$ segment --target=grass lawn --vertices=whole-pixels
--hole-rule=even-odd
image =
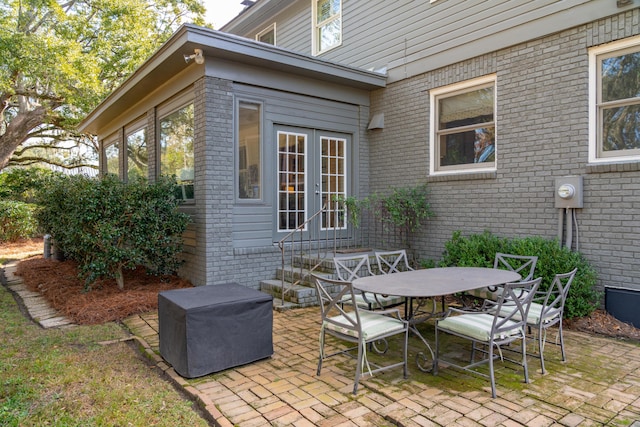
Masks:
[[[161,377],[159,371],[145,362],[138,353],[126,342],[106,344],[100,342],[116,340],[127,336],[121,326],[113,322],[95,326],[79,326],[66,329],[42,329],[23,315],[12,295],[5,287],[0,287],[0,426],[7,426],[207,426],[208,422],[201,417],[191,401],[186,399],[168,382]]]

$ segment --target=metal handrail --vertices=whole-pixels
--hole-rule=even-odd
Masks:
[[[298,245],[301,254],[305,244],[303,237],[303,232],[307,230],[311,230],[310,226],[314,221],[321,220],[323,213],[330,213],[326,203],[325,203],[322,208],[315,213],[280,240],[278,243],[281,253],[281,287],[282,291],[281,304],[284,305],[286,293],[303,280],[302,273],[304,266],[301,262],[300,271],[300,278],[291,282],[291,286],[286,286],[285,274],[286,248],[289,245],[291,249],[290,261],[292,278],[294,271],[294,261],[296,254],[296,238],[299,237]],[[333,230],[333,256],[335,256],[337,249],[337,232],[338,216],[340,211],[337,207],[338,203],[333,203],[336,208],[333,214],[335,217],[332,228],[325,228],[324,249],[329,248],[329,237],[331,229]],[[312,240],[310,232],[306,243],[310,253],[314,241],[318,250],[318,256],[320,253],[322,239],[318,239]],[[308,270],[311,272],[315,271],[321,265],[322,261],[319,261]]]

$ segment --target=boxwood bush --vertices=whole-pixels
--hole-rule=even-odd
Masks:
[[[8,200],[0,200],[0,242],[12,242],[37,236],[38,232],[37,221],[35,217],[35,205],[18,201]]]
[[[101,180],[77,175],[51,178],[37,196],[41,209],[38,216],[42,229],[51,234],[56,248],[63,251],[65,256],[78,262],[80,273],[86,280],[88,286],[99,278],[115,278],[120,288],[124,287],[123,270],[144,266],[149,274],[160,275],[176,272],[180,264],[178,255],[182,250],[182,236],[191,217],[178,210],[179,201],[175,197],[177,186],[174,178],[162,178],[150,185],[143,181],[124,183],[111,174]]]
[[[596,290],[597,275],[595,269],[590,265],[580,252],[572,251],[560,245],[559,241],[547,239],[540,237],[504,238],[494,235],[487,231],[481,234],[475,234],[464,237],[460,231],[455,231],[450,241],[446,242],[442,260],[438,265],[445,266],[470,266],[493,267],[496,252],[518,255],[538,256],[534,277],[543,277],[541,288],[547,290],[556,274],[568,272],[578,267],[576,276],[571,286],[565,306],[565,318],[583,317],[588,315],[601,306],[602,293]]]

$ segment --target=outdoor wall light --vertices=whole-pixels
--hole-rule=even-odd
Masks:
[[[204,59],[203,52],[201,49],[194,49],[194,54],[189,55],[185,54],[184,57],[186,63],[190,63],[188,62],[193,59],[194,60],[196,64],[202,64],[204,63]]]

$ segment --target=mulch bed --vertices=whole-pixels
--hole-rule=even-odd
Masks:
[[[566,329],[570,329],[585,332],[617,338],[640,342],[640,330],[632,325],[617,319],[610,314],[603,310],[596,310],[588,316],[580,318],[570,319],[564,321],[563,325]]]
[[[55,309],[77,324],[99,324],[111,321],[119,321],[134,314],[147,312],[157,309],[158,292],[173,289],[194,287],[189,281],[176,276],[166,276],[160,277],[147,275],[143,268],[124,271],[124,290],[119,290],[114,279],[98,281],[91,285],[91,290],[86,290],[84,280],[78,277],[77,264],[73,261],[56,261],[38,256],[18,262],[16,274],[21,277],[28,290],[41,293]]]
[[[77,264],[72,261],[63,261],[45,260],[41,255],[23,260],[18,263],[17,275],[22,276],[24,283],[30,290],[41,293],[50,303],[55,308],[77,324],[98,324],[111,321],[119,321],[133,314],[157,310],[157,293],[165,290],[192,287],[191,283],[176,276],[160,278],[146,275],[143,269],[125,272],[125,289],[120,292],[114,280],[103,280],[93,284],[91,291],[86,291],[84,281],[77,276]],[[568,329],[633,341],[640,342],[640,329],[617,319],[603,310],[597,310],[587,317],[565,320],[564,327]],[[42,250],[42,239],[33,239],[12,244],[3,243],[0,248],[0,253],[5,256],[21,258],[20,253]]]

